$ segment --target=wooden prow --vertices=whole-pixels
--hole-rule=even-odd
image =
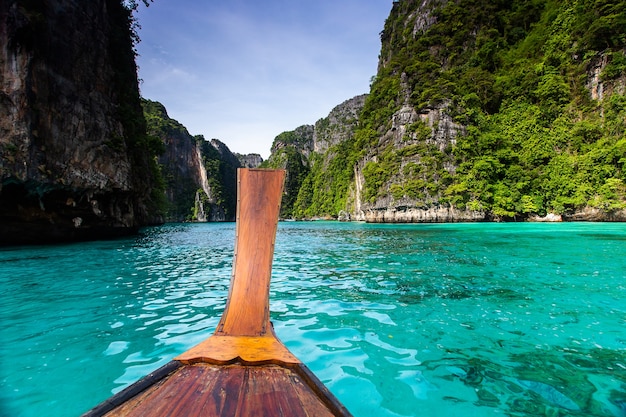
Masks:
[[[292,354],[275,336],[269,318],[269,285],[279,209],[285,172],[276,170],[242,170],[238,171],[238,197],[235,257],[231,285],[225,310],[214,334],[204,341],[89,411],[82,417],[197,416],[288,416],[351,417],[350,413],[309,369]]]
[[[235,251],[231,284],[226,307],[213,336],[175,359],[185,363],[204,362],[222,364],[239,360],[245,363],[299,363],[298,359],[288,351],[275,336],[269,320],[269,289],[276,232],[285,175],[285,170],[238,169],[238,182],[237,217]]]
[[[227,304],[215,334],[225,336],[263,336],[268,330],[270,325],[269,318],[269,290],[276,232],[285,175],[283,170],[240,170],[238,172],[238,188],[236,238],[232,277]]]

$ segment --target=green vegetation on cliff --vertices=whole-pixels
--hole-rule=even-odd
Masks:
[[[287,173],[284,188],[284,194],[281,203],[280,217],[289,218],[293,216],[294,204],[303,183],[309,172],[309,165],[307,159],[298,151],[307,147],[307,143],[313,139],[309,134],[308,126],[304,126],[294,131],[283,132],[276,137],[274,141],[273,151],[269,160],[265,161],[261,164],[261,168],[281,169],[285,169]]]
[[[184,126],[168,116],[165,108],[160,102],[142,99],[142,105],[148,131],[151,136],[157,139],[163,148],[159,158],[159,165],[164,183],[163,193],[168,197],[164,213],[166,221],[175,221],[185,220],[189,217],[194,206],[195,197],[198,186],[197,182],[180,163],[180,158],[183,154],[180,149],[184,147],[181,142],[186,142],[194,143]]]
[[[163,149],[158,161],[165,183],[165,194],[167,198],[166,221],[198,220],[200,207],[196,202],[197,195],[208,220],[233,220],[236,212],[236,170],[239,165],[235,157],[228,150],[223,151],[231,156],[225,156],[201,135],[191,136],[183,125],[169,117],[164,106],[159,102],[143,99],[142,103],[149,134],[157,141]]]
[[[340,211],[345,210],[348,196],[348,191],[353,174],[353,167],[356,160],[354,156],[356,153],[352,142],[343,142],[332,147],[328,152],[332,152],[332,158],[326,159],[314,153],[311,158],[311,164],[312,168],[310,174],[304,179],[303,184],[298,193],[293,212],[294,216],[298,218],[306,217],[327,216],[337,216]]]
[[[137,7],[136,2],[125,3],[118,0],[106,0],[108,9],[111,15],[111,36],[109,46],[109,55],[114,72],[114,86],[118,102],[118,117],[124,128],[124,142],[133,165],[134,177],[134,187],[141,204],[146,206],[148,218],[143,219],[142,223],[149,223],[160,222],[165,211],[166,202],[164,197],[165,185],[156,158],[165,151],[162,142],[156,137],[147,133],[147,125],[143,114],[139,92],[134,46],[138,40],[136,32],[136,21],[133,14]],[[147,5],[147,0],[143,1]]]
[[[519,2],[518,8],[496,10],[497,19],[483,38],[480,31],[467,64],[458,66],[466,71],[457,72],[462,85],[455,86],[451,96],[464,112],[456,117],[468,126],[468,134],[460,138],[454,152],[457,158],[458,170],[453,185],[445,191],[450,202],[457,206],[478,205],[498,217],[509,218],[522,214],[569,213],[587,206],[596,207],[609,211],[625,207],[626,143],[626,103],[624,92],[606,91],[606,96],[592,99],[588,87],[593,68],[598,67],[602,59],[607,59],[610,64],[606,66],[598,81],[610,85],[611,80],[625,75],[624,50],[626,43],[626,2],[611,5],[601,1],[547,2],[539,15],[538,2]],[[511,27],[500,22],[518,22],[517,12],[532,9],[537,21],[533,24]],[[475,71],[492,77],[485,94],[481,95],[480,81],[467,76]]]
[[[488,212],[493,218],[508,219],[550,213],[570,214],[590,206],[609,212],[626,207],[626,1],[584,0],[474,0],[442,1],[401,0],[395,3],[381,34],[382,47],[379,68],[359,120],[359,129],[348,139],[329,148],[324,155],[311,154],[309,175],[304,179],[293,207],[295,216],[337,215],[340,210],[349,209],[355,167],[361,162],[364,183],[360,202],[374,205],[379,201],[412,201],[414,206],[443,205]],[[460,128],[460,133],[443,146],[434,136],[438,127],[416,122],[407,125],[404,138],[393,142],[394,118],[402,107],[410,106],[418,114],[436,110],[446,113]]]
[[[211,191],[210,200],[211,204],[211,210],[217,207],[224,213],[224,220],[235,220],[236,212],[237,190],[237,169],[239,166],[238,160],[231,154],[229,159],[223,155],[209,142],[201,135],[195,135],[195,140],[199,144],[202,156],[202,161],[206,171],[206,176],[208,187]],[[207,213],[207,218],[210,218],[209,213]]]

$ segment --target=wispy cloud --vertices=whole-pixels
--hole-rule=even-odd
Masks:
[[[241,153],[259,153],[267,158],[274,136],[323,117],[337,104],[356,95],[367,92],[370,77],[375,74],[380,44],[378,36],[391,7],[391,0],[321,0],[315,1],[293,0],[271,0],[260,2],[255,0],[207,1],[180,0],[176,1],[157,0],[147,9],[141,9],[138,16],[141,26],[139,50],[140,76],[143,80],[142,93],[145,97],[163,102],[171,116],[187,126],[191,133],[222,140],[234,151]]]

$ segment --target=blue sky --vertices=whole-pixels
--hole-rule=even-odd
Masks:
[[[333,107],[350,98],[368,92],[371,77],[375,75],[380,49],[380,34],[392,5],[392,0],[156,0],[147,8],[141,5],[137,15],[141,41],[137,47],[141,96],[164,103],[170,116],[186,126],[192,135],[201,134],[207,139],[218,138],[235,153],[260,153],[264,159],[268,158],[273,139],[280,133],[305,124],[312,124],[329,113]]]

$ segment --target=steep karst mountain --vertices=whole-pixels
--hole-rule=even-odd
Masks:
[[[219,140],[206,141],[200,136],[192,137],[182,125],[168,117],[164,107],[159,103],[140,99],[135,61],[132,4],[114,0],[95,0],[84,4],[66,0],[50,2],[23,2],[10,0],[0,3],[0,223],[0,244],[42,243],[107,238],[135,233],[142,226],[170,221],[233,221],[235,212],[236,168],[240,166],[256,167],[263,161],[259,155],[235,155]]]
[[[285,193],[281,206],[281,216],[286,217],[327,217],[344,209],[344,201],[334,199],[344,194],[350,182],[348,176],[338,178],[327,174],[343,169],[345,165],[341,152],[345,145],[351,141],[358,126],[358,116],[362,110],[367,95],[360,95],[344,102],[334,108],[327,117],[320,119],[313,125],[302,126],[292,131],[283,132],[275,138],[271,150],[271,156],[262,166],[276,168],[283,168],[287,170]],[[334,189],[338,186],[344,188],[340,190]]]
[[[281,216],[288,218],[335,218],[376,222],[421,222],[548,219],[625,221],[626,213],[626,2],[593,0],[515,0],[511,1],[463,0],[396,0],[382,30],[378,70],[367,94],[343,102],[319,121],[276,136],[268,162],[257,155],[233,155],[224,143],[191,135],[157,103],[140,99],[137,83],[132,10],[121,0],[30,2],[4,0],[0,5],[0,244],[40,243],[113,237],[136,232],[143,225],[182,220],[216,221],[233,220],[236,166],[286,167],[288,174]]]
[[[543,0],[486,1],[396,0],[381,35],[379,67],[357,121],[351,118],[333,140],[322,146],[304,140],[283,139],[298,135],[302,128],[276,138],[270,161],[296,171],[298,187],[288,189],[289,215],[298,218],[325,217],[358,219],[374,222],[406,222],[550,219],[593,220],[626,220],[626,1],[610,2],[588,0],[555,2]]]
[[[225,144],[216,139],[207,142],[202,135],[193,136],[177,121],[169,117],[165,108],[161,103],[143,99],[142,103],[148,127],[148,132],[164,143],[164,151],[158,158],[165,185],[165,192],[167,199],[165,214],[166,221],[234,221],[236,204],[236,169],[241,166],[256,167],[262,162],[260,155],[234,155]]]
[[[63,240],[77,240],[117,236],[135,232],[140,226],[162,221],[159,209],[162,201],[158,170],[154,157],[163,145],[148,135],[140,104],[131,30],[132,16],[119,0],[28,2],[5,0],[0,3],[0,145],[0,243],[39,243]]]

